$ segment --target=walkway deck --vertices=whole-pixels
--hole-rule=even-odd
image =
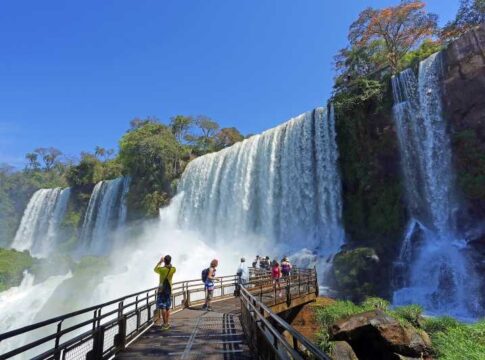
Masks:
[[[170,330],[163,332],[159,326],[152,326],[124,351],[117,355],[115,359],[149,359],[153,358],[182,359],[226,359],[243,360],[255,358],[252,354],[247,343],[240,321],[240,300],[236,297],[212,303],[214,311],[210,312],[202,310],[200,306],[185,309],[173,315],[171,320],[172,326]]]

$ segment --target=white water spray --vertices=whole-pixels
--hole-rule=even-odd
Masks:
[[[38,317],[38,311],[43,308],[57,287],[65,280],[71,277],[71,273],[61,276],[52,276],[45,281],[34,285],[34,276],[28,272],[24,272],[24,277],[19,287],[13,287],[5,291],[0,293],[0,333],[26,326],[37,321],[46,320]],[[37,335],[32,333],[28,338],[24,335],[7,340],[0,343],[0,355],[15,348],[21,344],[25,343],[30,339],[32,339]]]

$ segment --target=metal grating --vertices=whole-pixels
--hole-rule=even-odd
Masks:
[[[145,309],[140,312],[140,324],[141,326],[145,324],[148,320],[148,311],[149,310]]]
[[[126,327],[126,335],[128,335],[135,331],[137,326],[137,315],[135,314],[130,317],[127,318]]]
[[[108,329],[105,329],[104,336],[103,348],[103,352],[105,352],[114,346],[114,340],[115,336],[119,333],[119,327],[120,326],[116,325]]]
[[[90,338],[85,340],[81,343],[75,346],[65,350],[63,355],[63,359],[68,360],[82,360],[86,359],[86,357],[87,353],[93,349],[93,340],[94,339]]]

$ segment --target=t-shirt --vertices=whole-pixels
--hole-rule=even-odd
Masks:
[[[159,274],[159,283],[161,286],[166,278],[167,278],[171,288],[172,286],[172,280],[173,276],[176,271],[176,268],[172,266],[173,267],[161,267],[157,265],[154,269],[154,273],[155,272]],[[168,274],[168,279],[167,277]]]
[[[272,268],[272,275],[273,279],[279,279],[281,277],[280,268],[279,266],[276,266]]]

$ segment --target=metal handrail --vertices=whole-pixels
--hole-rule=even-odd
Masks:
[[[277,353],[281,354],[282,349],[289,359],[295,359],[300,360],[304,359],[300,345],[304,348],[305,352],[318,359],[329,360],[331,358],[279,316],[274,313],[261,299],[258,295],[257,291],[246,286],[242,286],[240,292],[241,304],[249,314],[248,319],[252,322],[253,326],[257,326],[260,330],[260,333],[266,338],[267,342],[273,349]],[[301,280],[301,274],[296,275],[297,281],[296,283],[299,289],[304,282],[307,286],[307,294],[313,293],[318,294],[318,285],[317,281],[316,270],[312,269],[306,280]],[[274,324],[278,325],[282,329],[287,332],[292,339],[292,345],[283,337]],[[291,303],[291,278],[287,280],[287,294]],[[243,320],[243,326],[246,324]],[[312,283],[312,288],[309,287]]]
[[[0,334],[0,341],[26,334],[50,325],[57,325],[57,330],[46,336],[35,340],[0,355],[0,359],[5,359],[39,347],[52,341],[56,342],[53,346],[35,357],[35,359],[64,359],[66,354],[79,348],[88,341],[93,341],[89,357],[107,359],[125,348],[127,343],[144,331],[153,321],[153,315],[158,287],[153,287],[148,289],[130,294],[117,299],[59,316],[34,324]],[[240,286],[241,280],[235,275],[217,277],[215,284],[215,290],[220,290],[220,294],[213,297],[219,298],[243,292],[242,299],[246,298],[248,293],[254,299],[257,293],[262,298],[263,294],[271,293],[271,272],[262,270],[253,271],[251,281],[243,287]],[[172,284],[172,309],[178,311],[202,300],[191,301],[191,294],[205,292],[205,288],[200,279],[187,280]],[[288,287],[297,284],[299,294],[303,283],[307,285],[307,291],[310,291],[310,283],[316,283],[317,279],[314,270],[296,269],[292,275],[282,280],[282,284]],[[113,336],[112,343],[108,345],[104,338],[105,332],[117,326],[117,333]],[[305,345],[305,338],[300,335],[293,338]],[[79,330],[89,325],[93,325],[90,329],[79,334]],[[132,319],[136,320],[136,324],[129,329],[128,322]],[[266,311],[266,305],[258,302],[256,306]],[[68,320],[75,321],[63,329],[63,325]],[[108,309],[105,313],[103,309],[118,304],[116,308]],[[312,286],[313,291],[318,292],[318,286]],[[225,292],[226,289],[234,289],[234,293]],[[278,335],[278,341],[284,340],[282,336]],[[266,327],[272,325],[263,320]],[[78,316],[84,316],[82,319],[74,320]],[[176,303],[175,299],[181,299],[180,304]],[[276,293],[273,301],[276,305]],[[92,313],[89,318],[84,317]],[[302,282],[302,277],[307,280]]]
[[[126,320],[136,316],[137,321],[136,328],[128,334],[124,333],[121,339],[113,339],[113,344],[107,354],[103,350],[103,341],[93,349],[94,353],[98,352],[102,358],[106,358],[123,349],[127,341],[145,329],[152,321],[152,308],[155,304],[156,294],[159,287],[157,286],[96,305],[16,329],[0,334],[0,342],[10,338],[28,333],[50,325],[57,325],[57,331],[44,337],[35,340],[0,355],[0,359],[5,359],[33,349],[54,340],[56,341],[55,346],[36,357],[40,359],[49,358],[60,359],[61,353],[70,346],[88,337],[92,337],[95,343],[97,333],[103,333],[103,329],[118,325],[120,329],[126,330]],[[176,282],[172,284],[172,300],[182,296],[182,301],[179,305],[172,301],[172,309],[178,310],[191,305],[190,295],[195,293],[204,292],[205,288],[200,279],[195,279],[186,281]],[[237,275],[218,276],[215,285],[215,290],[221,289],[221,294],[215,296],[216,299],[228,295],[224,293],[224,288],[237,288]],[[61,343],[59,338],[93,323],[93,328],[66,340]],[[91,313],[95,314],[88,319],[79,320],[69,327],[62,329],[62,324],[66,321]],[[110,310],[105,313],[101,313],[104,308],[118,304],[117,309]],[[101,321],[117,314],[116,318],[103,323]],[[140,321],[141,315],[146,310],[146,319],[142,322]]]

